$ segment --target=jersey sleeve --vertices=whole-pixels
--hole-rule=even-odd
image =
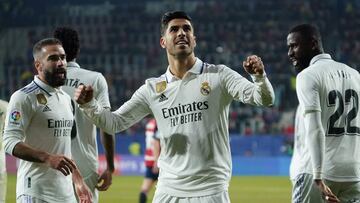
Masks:
[[[275,97],[274,91],[272,86],[266,75],[258,77],[252,76],[253,83],[251,82],[233,70],[223,65],[223,69],[220,73],[220,77],[221,83],[226,92],[233,98],[244,103],[255,105],[259,105],[268,106],[272,105],[274,103]]]
[[[5,150],[8,154],[12,154],[14,148],[16,144],[24,140],[26,135],[26,131],[32,118],[33,112],[32,103],[30,98],[20,92],[14,93],[9,102],[7,113],[5,121],[4,134],[4,146]]]
[[[304,111],[303,113],[305,113],[311,111],[320,111],[321,113],[320,100],[320,95],[319,97],[320,88],[318,83],[315,77],[309,74],[305,74],[301,73],[297,75],[296,84],[296,90],[299,102],[303,107]]]
[[[95,85],[96,87],[96,95],[94,96],[97,101],[98,101],[99,105],[103,106],[103,108],[110,108],[109,94],[108,87],[105,77],[101,74],[98,75]]]
[[[143,84],[133,95],[130,100],[124,103],[120,108],[113,112],[100,106],[98,102],[94,99],[90,102],[86,104],[79,106],[84,112],[87,117],[95,123],[99,128],[103,129],[106,133],[112,134],[123,131],[139,121],[147,115],[151,113],[151,111],[149,107],[147,86]]]

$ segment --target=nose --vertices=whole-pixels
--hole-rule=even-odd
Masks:
[[[57,66],[59,67],[66,66],[67,62],[66,63],[66,59],[63,59],[59,58],[59,60],[57,62]]]
[[[290,57],[294,55],[293,49],[291,48],[289,48],[288,53],[289,58]]]
[[[181,27],[178,31],[177,35],[180,36],[185,36],[185,32]]]

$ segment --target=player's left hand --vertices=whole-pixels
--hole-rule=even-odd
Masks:
[[[245,61],[243,61],[243,66],[246,72],[252,75],[258,76],[262,76],[264,73],[264,66],[262,60],[261,62],[261,58],[255,55],[251,55],[250,57],[249,55]]]
[[[327,203],[339,203],[340,201],[333,193],[329,187],[322,181],[324,180],[319,179],[314,181],[317,187],[321,192],[323,196],[323,197]]]
[[[90,191],[90,190],[83,180],[82,176],[81,175],[77,168],[73,173],[73,180],[75,191],[79,201],[79,203],[92,203],[92,194]]]
[[[109,188],[112,183],[112,172],[108,169],[104,171],[99,178],[96,187],[99,191],[105,191]]]

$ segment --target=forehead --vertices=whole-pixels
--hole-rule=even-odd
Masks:
[[[302,40],[301,35],[299,33],[295,32],[288,34],[287,39],[287,44],[294,43],[300,43]]]
[[[55,45],[47,45],[43,47],[42,46],[41,52],[45,55],[52,55],[56,54],[61,55],[65,54],[65,52],[62,46],[58,44],[53,44]]]
[[[191,26],[191,22],[189,20],[180,18],[175,18],[177,19],[173,19],[168,23],[168,27],[178,26],[189,25]]]

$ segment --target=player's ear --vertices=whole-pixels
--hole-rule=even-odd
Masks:
[[[34,66],[38,72],[41,72],[42,70],[41,62],[37,59],[34,61]]]
[[[166,42],[163,36],[160,38],[160,45],[162,48],[166,48]]]
[[[311,49],[314,50],[319,50],[319,44],[317,39],[313,38],[311,40]]]

